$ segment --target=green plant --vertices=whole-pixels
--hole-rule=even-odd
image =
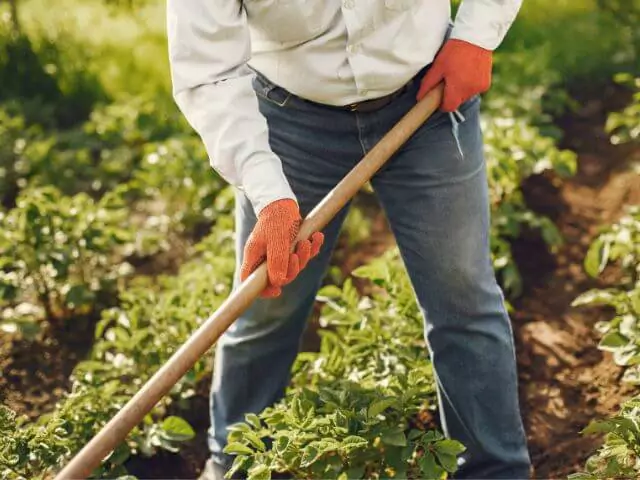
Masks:
[[[640,2],[637,0],[597,0],[598,7],[603,11],[615,18],[618,24],[628,35],[632,39],[633,53],[637,56],[640,52],[640,34],[637,27],[640,22]]]
[[[230,281],[235,264],[231,254],[233,245],[229,219],[219,223],[216,230],[196,247],[194,257],[182,267],[179,276],[161,276],[152,283],[141,279],[120,292],[120,305],[103,312],[95,333],[95,343],[89,358],[79,363],[72,374],[72,389],[59,403],[52,413],[31,424],[23,420],[16,422],[7,409],[0,408],[0,433],[8,440],[0,450],[0,477],[5,478],[45,478],[92,438],[97,432],[169,358],[190,335],[221,303],[229,293]],[[185,421],[172,413],[178,413],[187,407],[197,382],[210,374],[210,365],[206,358],[202,358],[185,376],[128,437],[126,442],[113,452],[92,476],[99,478],[126,474],[125,461],[132,455],[152,455],[159,449],[175,451],[180,443],[190,439],[194,432]]]
[[[102,390],[77,389],[69,395],[61,408],[52,414],[43,416],[35,423],[28,423],[27,417],[20,417],[5,406],[0,405],[0,433],[3,438],[3,443],[0,447],[0,477],[9,480],[43,480],[49,478],[60,468],[71,453],[79,450],[94,435],[108,416],[115,414],[126,398],[117,391],[117,384],[113,382],[104,385]],[[148,423],[141,428],[136,428],[131,435],[138,438],[150,453],[160,448],[174,451],[180,443],[191,439],[194,435],[193,430],[182,418],[170,416],[158,423]],[[132,453],[129,444],[124,443],[107,457],[102,466],[92,474],[103,479],[104,475],[119,476],[126,475],[125,463]]]
[[[87,68],[87,60],[90,55],[67,35],[61,33],[54,37],[41,31],[37,34],[29,34],[22,29],[18,31],[10,23],[11,15],[2,15],[0,10],[0,83],[3,87],[0,93],[0,102],[10,102],[19,104],[21,111],[30,123],[37,123],[49,126],[68,127],[84,120],[97,102],[107,98],[94,70]]]
[[[627,214],[616,223],[602,231],[590,246],[584,262],[585,269],[591,276],[595,277],[601,273],[608,264],[618,262],[624,273],[628,275],[626,281],[631,285],[637,280],[640,273],[640,206],[635,207],[629,207]]]
[[[620,286],[603,290],[594,289],[583,294],[574,301],[574,305],[604,305],[614,309],[615,317],[599,323],[595,326],[603,336],[599,344],[600,349],[612,352],[614,361],[625,368],[623,381],[640,386],[640,208],[634,206],[622,219],[602,232],[592,243],[585,260],[585,270],[594,277],[602,273],[607,265],[615,263],[621,271]],[[615,478],[637,478],[640,474],[640,397],[636,396],[623,404],[620,413],[608,419],[594,421],[582,432],[586,434],[606,433],[604,445],[586,461],[585,470],[568,477],[573,480],[589,480]]]
[[[370,238],[371,234],[372,222],[370,218],[356,205],[352,205],[346,218],[344,224],[341,234],[345,237],[348,248],[354,248],[364,241]]]
[[[614,361],[619,365],[625,367],[624,381],[640,385],[640,238],[640,208],[629,209],[629,214],[602,232],[593,242],[585,259],[585,270],[594,277],[600,274],[608,264],[615,262],[623,270],[619,287],[603,290],[595,289],[584,293],[573,302],[573,306],[604,305],[614,309],[615,315],[610,320],[599,322],[596,326],[597,331],[603,336],[599,344],[601,350],[612,352]]]
[[[613,144],[620,144],[640,140],[640,77],[634,77],[629,74],[619,74],[614,78],[618,83],[629,86],[632,90],[632,99],[629,105],[623,111],[610,113],[605,127],[607,132],[611,135],[611,140]]]
[[[635,397],[625,402],[622,406],[620,413],[606,420],[593,421],[581,433],[586,434],[606,434],[605,441],[601,448],[587,460],[584,471],[573,474],[567,477],[571,480],[627,479],[636,478],[640,475],[640,397]]]
[[[330,478],[343,480],[361,478],[417,478],[440,479],[457,469],[457,455],[464,451],[464,447],[454,440],[446,439],[438,432],[410,428],[408,419],[416,414],[423,401],[417,372],[412,372],[406,379],[408,385],[399,384],[389,388],[365,388],[352,381],[324,382],[315,389],[302,389],[289,397],[284,401],[258,415],[247,415],[247,422],[232,426],[226,453],[237,454],[233,472],[240,470],[247,471],[249,480],[270,478],[272,471],[285,471],[299,479]]]
[[[532,175],[552,170],[563,176],[573,175],[576,167],[576,155],[571,151],[557,149],[553,138],[542,135],[540,129],[531,125],[526,118],[511,117],[511,112],[507,110],[507,115],[501,116],[494,112],[483,118],[483,127],[485,142],[485,149],[492,216],[491,241],[494,267],[505,291],[512,297],[516,297],[522,292],[522,281],[516,265],[512,257],[509,241],[518,238],[524,227],[539,230],[542,237],[551,248],[556,247],[562,243],[562,237],[553,223],[549,219],[535,214],[527,208],[521,190],[521,186],[525,179]],[[498,108],[495,104],[492,109]]]
[[[146,144],[144,148],[144,159],[134,173],[130,185],[140,200],[135,208],[146,213],[148,221],[154,221],[154,217],[163,216],[168,218],[173,230],[192,232],[203,225],[209,225],[219,217],[229,215],[233,205],[233,192],[211,167],[201,140],[195,136],[175,136],[166,141]]]
[[[23,116],[4,108],[0,108],[0,204],[7,206],[12,206],[20,188],[23,188],[26,184],[25,174],[28,169],[28,158],[34,154],[31,150],[31,144],[42,137],[42,130],[36,126],[27,126]]]
[[[101,200],[96,202],[85,194],[66,197],[53,187],[24,190],[18,198],[16,208],[0,215],[0,304],[4,307],[25,303],[37,305],[49,321],[64,320],[76,315],[90,314],[100,302],[109,303],[116,290],[118,280],[131,273],[130,266],[119,257],[117,249],[133,239],[133,232],[124,226],[129,213],[118,190],[104,196]]]
[[[28,165],[23,168],[30,184],[35,185],[54,185],[67,194],[86,192],[101,194],[130,179],[139,167],[150,142],[159,142],[186,129],[175,111],[166,111],[151,98],[124,96],[115,102],[97,107],[91,112],[89,119],[77,128],[58,132],[46,139],[40,149],[32,148],[38,154],[25,157],[24,163]]]
[[[373,297],[361,297],[348,279],[342,287],[328,286],[321,290],[318,298],[325,304],[321,318],[321,348],[319,353],[303,353],[298,356],[291,385],[283,401],[259,414],[246,416],[247,422],[234,426],[229,437],[228,453],[238,455],[233,468],[247,471],[250,479],[270,478],[272,472],[288,471],[296,478],[420,478],[444,478],[457,468],[456,457],[465,449],[459,443],[429,429],[418,420],[420,413],[432,409],[435,402],[434,382],[422,333],[422,318],[397,252],[391,251],[368,265],[354,271],[354,275],[373,282],[377,289]]]
[[[525,228],[537,230],[550,248],[554,248],[562,244],[562,237],[551,220],[531,212],[526,205],[521,189],[523,183],[528,177],[552,170],[561,177],[573,175],[576,170],[576,154],[570,151],[557,149],[556,142],[559,135],[550,112],[558,112],[571,103],[566,93],[559,85],[561,79],[558,73],[550,69],[544,51],[529,52],[517,51],[496,54],[496,72],[492,88],[484,98],[484,106],[481,122],[483,133],[492,220],[491,231],[491,244],[494,268],[502,286],[509,297],[518,297],[522,290],[522,279],[512,256],[510,242],[519,237]]]

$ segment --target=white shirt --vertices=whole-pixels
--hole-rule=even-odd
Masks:
[[[266,120],[259,111],[257,98],[251,84],[252,68],[260,72],[274,83],[303,98],[333,105],[343,105],[386,95],[400,88],[422,68],[431,62],[442,43],[450,21],[451,9],[450,0],[242,0],[167,0],[167,28],[174,97],[183,114],[204,142],[213,168],[229,183],[244,190],[257,214],[266,205],[278,199],[295,197],[283,173],[281,162],[269,146]],[[493,51],[500,44],[519,10],[522,0],[463,0],[455,20],[451,36]]]

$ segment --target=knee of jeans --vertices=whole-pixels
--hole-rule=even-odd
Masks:
[[[503,298],[501,290],[496,281],[495,275],[490,265],[486,265],[482,262],[463,261],[459,259],[444,259],[431,281],[433,288],[430,288],[432,302],[438,305],[446,312],[448,317],[445,321],[452,322],[455,318],[466,319],[503,310]]]

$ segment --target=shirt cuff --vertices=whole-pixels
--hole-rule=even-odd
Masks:
[[[521,4],[520,0],[510,0],[499,2],[492,0],[464,0],[459,10],[454,23],[451,38],[463,40],[488,50],[494,51],[503,40],[516,16]]]
[[[260,158],[251,160],[249,165],[245,165],[242,175],[242,187],[239,188],[248,196],[257,217],[262,209],[272,202],[282,199],[292,199],[297,202],[296,197],[291,188],[283,172],[281,161],[273,154],[265,153],[260,153]]]

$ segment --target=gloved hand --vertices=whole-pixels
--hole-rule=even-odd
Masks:
[[[445,44],[422,80],[417,99],[421,99],[441,81],[445,83],[442,103],[440,109],[446,112],[452,112],[458,109],[460,105],[474,96],[488,90],[491,84],[492,62],[492,52],[483,48],[459,39],[450,39]]]
[[[302,220],[297,203],[291,199],[282,199],[271,203],[260,211],[257,222],[245,245],[243,263],[241,267],[240,277],[243,282],[266,258],[269,284],[260,296],[267,298],[279,296],[283,286],[291,282],[307,264],[309,260],[319,253],[324,237],[321,232],[316,232],[307,240],[299,241],[293,254],[291,248],[298,234]]]

